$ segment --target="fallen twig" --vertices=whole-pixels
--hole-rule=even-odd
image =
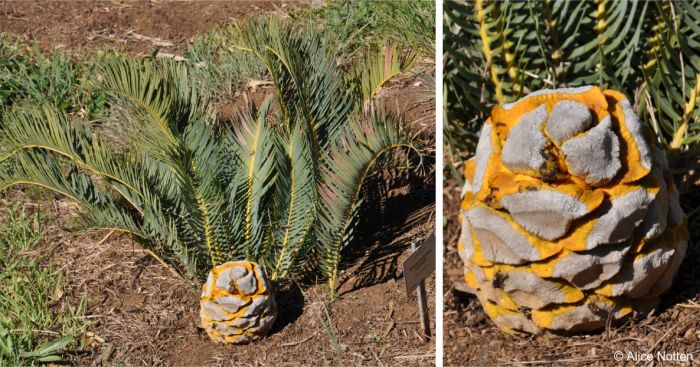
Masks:
[[[393,320],[392,318],[394,311],[394,304],[395,303],[391,302],[389,304],[389,310],[386,317],[385,316],[385,320],[390,320],[391,318],[393,322]]]
[[[652,353],[657,346],[674,330],[676,329],[676,326],[674,326],[664,333],[662,337],[658,339],[652,347],[647,350],[647,354],[648,354]]]
[[[377,361],[379,366],[381,367],[385,366],[384,365],[374,351],[375,350],[370,349],[370,351],[375,360]]]
[[[182,56],[164,52],[159,51],[155,54],[156,58],[169,58],[179,62],[182,61],[188,61],[188,59]]]
[[[383,338],[386,338],[391,331],[395,325],[396,324],[395,320],[392,319],[389,324],[385,330],[382,335]]]
[[[130,31],[126,33],[137,40],[145,41],[149,41],[154,44],[152,45],[163,47],[169,47],[173,46],[173,43],[169,41],[163,40],[159,38],[155,37],[150,37],[136,33],[132,31]]]
[[[644,340],[638,338],[630,337],[623,337],[613,340],[607,342],[611,344],[612,344],[625,341],[635,341],[640,343],[644,343]]]
[[[94,247],[98,247],[104,243],[112,236],[115,231],[116,230],[111,230],[108,234],[99,241]]]
[[[308,341],[315,337],[317,334],[317,333],[299,341],[284,343],[279,346],[284,347],[286,347],[298,345]]]
[[[430,354],[414,355],[405,355],[395,356],[392,358],[397,359],[415,359],[430,358],[434,358],[436,354],[432,353],[428,353]]]

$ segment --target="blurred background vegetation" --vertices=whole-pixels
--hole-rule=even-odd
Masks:
[[[535,90],[594,85],[623,92],[632,102],[641,119],[656,132],[659,144],[666,151],[676,174],[697,170],[700,138],[700,110],[698,103],[700,84],[700,0],[644,1],[577,1],[555,0],[498,1],[476,0],[472,1],[445,1],[444,6],[444,98],[445,174],[461,183],[461,164],[473,153],[479,130],[493,105],[514,101]]]

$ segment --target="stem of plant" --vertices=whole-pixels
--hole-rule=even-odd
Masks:
[[[695,86],[691,92],[687,103],[686,104],[684,114],[681,120],[681,123],[679,127],[676,131],[670,146],[671,149],[676,150],[680,148],[682,144],[683,139],[685,136],[688,129],[689,121],[693,112],[695,108],[697,98],[700,93],[700,72],[696,76],[696,81]]]

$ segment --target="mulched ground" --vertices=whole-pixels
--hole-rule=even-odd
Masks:
[[[576,335],[568,337],[547,334],[537,337],[510,336],[500,331],[484,313],[476,297],[456,290],[454,284],[463,282],[462,263],[455,249],[460,229],[456,219],[459,206],[460,188],[454,180],[447,180],[444,189],[444,203],[446,223],[444,235],[446,254],[444,272],[444,366],[487,365],[588,365],[592,366],[631,365],[700,365],[700,214],[697,210],[700,205],[700,172],[692,172],[681,180],[681,203],[686,213],[694,213],[689,220],[691,243],[685,260],[678,274],[673,287],[664,297],[660,306],[650,316],[632,320],[598,333]],[[693,362],[657,361],[657,352],[665,353],[694,353]],[[615,352],[624,352],[625,361],[620,362],[615,360]],[[651,353],[655,362],[645,361],[641,355]],[[626,359],[629,352],[638,353],[635,361]]]
[[[42,247],[66,274],[67,287],[60,302],[75,305],[84,300],[88,306],[85,318],[91,322],[88,333],[82,337],[83,348],[70,357],[78,365],[159,365],[170,366],[215,365],[260,366],[340,365],[377,366],[434,365],[435,342],[423,343],[419,337],[420,329],[415,295],[406,296],[400,266],[409,254],[411,242],[426,238],[434,228],[434,172],[427,172],[421,177],[385,172],[372,178],[366,188],[373,198],[361,217],[355,246],[346,250],[346,270],[341,278],[340,298],[330,302],[324,280],[280,285],[276,294],[280,315],[269,337],[257,344],[245,346],[219,346],[212,343],[197,325],[199,289],[179,279],[145,253],[139,245],[125,236],[106,232],[78,234],[71,230],[75,219],[75,207],[59,197],[37,197],[20,191],[10,194],[16,199],[37,205],[50,214],[48,233]],[[190,39],[212,27],[252,13],[269,12],[282,16],[289,7],[306,5],[290,1],[148,1],[48,2],[0,2],[0,33],[6,32],[38,42],[42,50],[66,49],[72,52],[114,47],[135,55],[148,55],[158,48],[164,52],[181,53]],[[433,95],[419,79],[392,82],[384,92],[390,110],[404,112],[407,120],[423,131],[426,143],[434,145],[434,100],[425,97]],[[434,340],[435,279],[433,275],[427,282],[429,309]],[[236,100],[222,104],[235,105]],[[331,332],[326,326],[331,319]]]

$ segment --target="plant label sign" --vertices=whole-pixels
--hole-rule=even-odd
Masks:
[[[403,269],[406,286],[407,294],[411,294],[419,284],[423,280],[435,271],[435,237],[433,233],[419,248],[408,257],[403,264]]]

